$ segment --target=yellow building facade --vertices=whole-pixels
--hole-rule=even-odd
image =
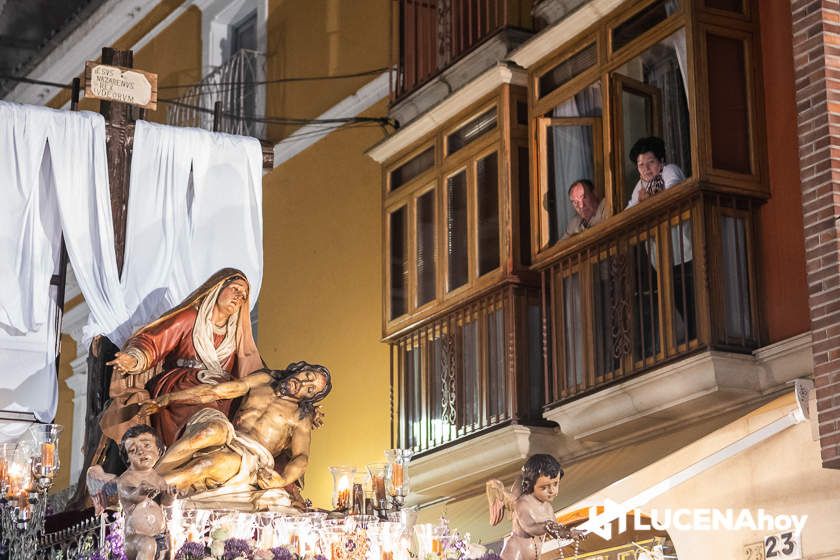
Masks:
[[[314,433],[304,493],[317,507],[330,508],[332,481],[327,467],[380,462],[383,450],[399,444],[420,451],[411,468],[420,521],[433,523],[443,515],[478,542],[499,544],[511,526],[489,527],[483,483],[492,476],[512,483],[524,458],[535,452],[553,453],[568,466],[558,500],[561,519],[580,521],[606,499],[629,498],[798,411],[811,410],[777,436],[724,456],[726,462],[700,473],[641,508],[763,508],[810,515],[803,558],[840,558],[840,547],[827,520],[837,515],[838,472],[821,468],[814,394],[802,403],[792,394],[814,377],[799,178],[788,162],[796,157],[793,62],[789,60],[791,15],[786,7],[755,1],[689,0],[673,3],[644,0],[536,1],[492,0],[487,25],[505,15],[503,30],[474,43],[471,2],[400,0],[199,0],[148,2],[133,15],[132,23],[100,45],[134,50],[134,66],[159,75],[159,98],[170,100],[226,64],[239,33],[254,21],[250,45],[259,53],[254,114],[265,149],[273,151],[274,164],[263,176],[264,274],[256,322],[258,348],[270,368],[300,360],[324,364],[333,375],[333,391],[324,404],[326,424]],[[678,330],[687,301],[670,295],[678,277],[638,258],[650,275],[662,274],[662,290],[637,288],[635,297],[661,298],[661,306],[645,308],[662,323],[632,314],[661,344],[627,342],[620,367],[592,373],[614,358],[599,346],[593,292],[603,268],[621,251],[665,242],[674,226],[693,230],[696,252],[697,333]],[[593,180],[612,213],[608,222],[567,241],[554,221],[567,186],[549,195],[548,129],[566,125],[591,127],[596,140]],[[649,124],[619,111],[639,101],[685,112],[684,159],[689,180],[647,206],[625,211],[633,183],[626,156],[633,126],[653,134],[669,124],[650,111]],[[66,425],[58,490],[72,483],[78,475],[86,398],[85,349],[75,348],[87,313],[77,290],[70,289],[65,319],[57,422]],[[729,532],[717,539],[686,530],[669,533],[680,558],[739,557],[769,536],[755,530]],[[679,107],[645,78],[643,67],[664,52],[687,100]],[[462,344],[476,316],[487,322],[476,330],[475,377],[465,377],[467,351],[439,368],[434,343]],[[19,93],[20,101],[66,107],[68,93],[33,88]],[[494,168],[497,207],[481,217],[479,187]],[[570,112],[569,101],[584,93],[602,98],[604,114],[582,114],[584,102]],[[389,117],[402,120],[400,129],[377,122],[330,123],[309,120]],[[496,243],[495,266],[483,268],[477,252]],[[452,217],[456,187],[464,184],[463,215]],[[466,255],[460,280],[448,258],[460,249]],[[455,247],[453,221],[465,219],[463,247]],[[464,402],[493,385],[503,397],[491,405],[492,396]],[[165,101],[147,119],[170,123]],[[573,277],[583,274],[595,284],[575,293]],[[725,292],[726,270],[738,278],[736,292]],[[432,254],[435,268],[424,278],[420,261]],[[599,543],[615,558],[616,541]],[[431,45],[417,39],[423,32],[436,37]],[[585,311],[574,317],[575,296]],[[81,108],[96,110],[96,102],[82,101]],[[803,492],[793,499],[787,489],[796,486]]]

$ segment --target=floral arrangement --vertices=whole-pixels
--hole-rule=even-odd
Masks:
[[[114,521],[106,525],[105,546],[101,549],[96,551],[90,556],[90,560],[128,560],[125,553],[124,530],[124,515],[120,512],[115,514]]]

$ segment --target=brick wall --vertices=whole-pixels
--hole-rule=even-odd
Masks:
[[[840,468],[840,0],[792,0],[793,42],[800,164],[810,318],[813,335],[813,357],[823,467]]]

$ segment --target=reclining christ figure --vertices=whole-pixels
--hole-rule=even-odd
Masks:
[[[221,399],[244,397],[232,422],[216,409],[207,408],[199,410],[189,419],[181,435],[165,453],[156,468],[168,484],[177,488],[179,493],[203,501],[217,501],[251,502],[259,507],[253,500],[256,490],[281,489],[299,480],[304,473],[308,463],[312,429],[318,421],[315,404],[325,398],[331,389],[330,373],[322,366],[299,362],[291,365],[287,370],[259,370],[240,379],[214,385],[201,385],[177,392],[162,395],[141,405],[139,416],[151,415],[173,403],[209,403]],[[288,460],[275,471],[275,457],[284,455]]]

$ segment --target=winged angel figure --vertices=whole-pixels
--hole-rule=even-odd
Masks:
[[[494,526],[499,524],[505,516],[505,512],[510,512],[512,516],[512,533],[505,541],[501,554],[502,560],[539,560],[544,539],[558,539],[560,548],[584,537],[582,532],[566,527],[556,522],[551,503],[558,493],[559,482],[563,475],[563,471],[558,461],[552,456],[545,454],[538,454],[530,457],[522,469],[521,482],[514,483],[512,490],[508,491],[500,480],[491,480],[486,483],[486,493],[489,505],[490,523]]]
[[[166,527],[163,509],[154,499],[160,495],[163,504],[169,504],[176,493],[175,489],[167,484],[154,468],[163,448],[161,441],[151,427],[140,424],[130,428],[125,432],[120,445],[120,453],[129,466],[121,476],[106,473],[98,464],[87,471],[87,486],[97,513],[114,505],[118,498],[125,513],[125,550],[128,560],[158,560],[164,557],[166,547],[164,537]]]

